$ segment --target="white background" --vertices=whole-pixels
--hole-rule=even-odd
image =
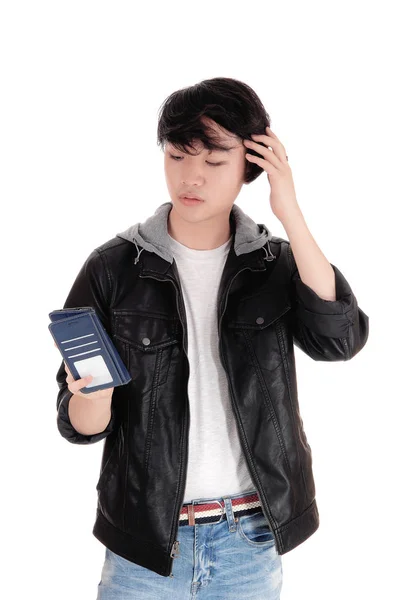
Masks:
[[[258,94],[271,117],[271,126],[288,153],[298,200],[312,234],[329,261],[343,272],[371,323],[368,344],[351,362],[316,363],[296,349],[300,409],[311,449],[321,527],[308,540],[282,557],[284,578],[281,600],[408,599],[408,475],[407,304],[408,113],[407,74],[408,37],[403,2],[227,2],[185,3],[78,1],[21,2],[8,0],[0,8],[1,92],[0,96],[1,202],[2,357],[1,498],[2,596],[8,600],[32,597],[85,600],[96,598],[105,549],[92,534],[96,508],[98,476],[103,443],[85,446],[70,444],[60,436],[56,426],[57,371],[61,360],[48,329],[48,313],[62,306],[77,273],[91,251],[132,224],[147,219],[168,197],[163,171],[163,155],[156,143],[157,112],[164,98],[177,89],[216,76],[234,77],[248,83]],[[288,237],[270,208],[268,176],[264,173],[253,184],[243,187],[236,203],[257,222],[266,224],[274,235]]]

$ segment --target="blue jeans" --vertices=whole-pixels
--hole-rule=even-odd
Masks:
[[[277,553],[274,535],[271,531],[263,512],[244,514],[235,519],[231,501],[234,495],[221,498],[201,498],[194,501],[224,500],[226,515],[220,522],[179,526],[178,534],[179,546],[179,556],[173,560],[173,578],[164,576],[127,560],[106,548],[105,558],[98,590],[97,600],[132,600],[136,599],[153,600],[189,600],[193,599],[214,600],[279,600],[282,586],[282,567],[281,556]]]

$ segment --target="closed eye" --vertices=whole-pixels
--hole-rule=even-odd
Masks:
[[[219,166],[225,164],[225,162],[213,163],[206,161],[209,165],[214,166]],[[178,156],[170,154],[170,157],[175,160],[178,161],[178,159],[183,159],[183,157]]]

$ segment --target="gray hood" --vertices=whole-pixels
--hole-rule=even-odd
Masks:
[[[116,234],[116,236],[134,243],[138,250],[142,247],[141,253],[145,248],[148,252],[153,252],[172,264],[173,256],[169,241],[168,224],[168,216],[173,204],[170,202],[165,202],[156,209],[155,213],[143,222],[139,222],[131,226],[124,231]],[[241,209],[237,205],[233,204],[230,216],[234,221],[235,231],[233,237],[235,255],[251,252],[264,246],[272,237],[270,232],[264,224],[257,224]],[[269,244],[266,251],[269,252]]]

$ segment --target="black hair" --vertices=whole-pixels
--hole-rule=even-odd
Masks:
[[[170,142],[180,151],[191,154],[188,148],[193,149],[192,140],[200,140],[205,148],[209,150],[219,150],[223,148],[203,117],[208,117],[234,135],[241,139],[251,139],[251,134],[266,134],[266,126],[270,126],[270,118],[260,99],[251,87],[241,81],[232,78],[216,77],[173,92],[161,105],[157,133],[157,141],[163,151],[165,142]],[[262,167],[245,159],[246,163],[244,181],[248,183],[252,182],[264,171]],[[261,155],[246,146],[246,152],[260,157]]]

